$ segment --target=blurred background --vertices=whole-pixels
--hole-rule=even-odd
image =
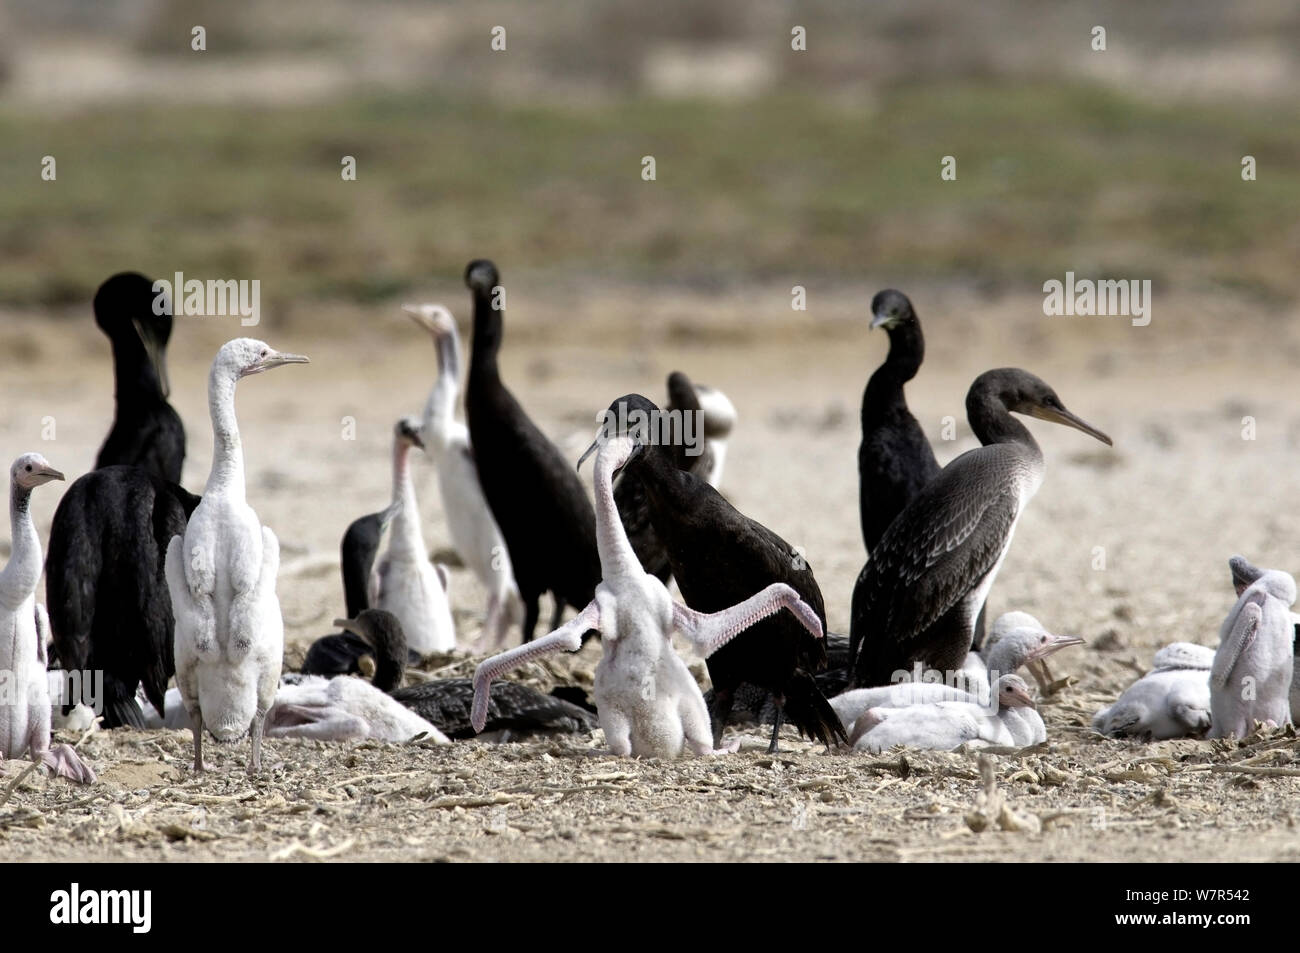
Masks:
[[[1291,301],[1300,287],[1300,96],[1300,6],[1284,0],[1045,4],[1033,0],[849,2],[571,0],[565,3],[348,0],[2,0],[0,38],[0,306],[83,306],[105,275],[119,268],[260,277],[271,320],[285,320],[326,300],[344,307],[399,300],[433,274],[453,274],[474,254],[490,254],[513,274],[697,287],[826,282],[886,274],[893,283],[957,282],[990,297],[1072,270],[1227,286],[1265,302]],[[1259,180],[1244,185],[1239,174],[1243,154],[1258,158]],[[57,187],[37,175],[44,154],[58,159]],[[941,156],[958,158],[957,182],[940,183]],[[357,157],[357,182],[340,180],[340,156]],[[657,157],[657,181],[640,180],[642,155]],[[792,26],[807,28],[807,52],[791,51]],[[206,27],[206,52],[190,50],[194,24]],[[492,26],[506,27],[507,50],[490,49]],[[1107,28],[1107,50],[1091,50],[1092,26]]]
[[[58,415],[63,469],[87,469],[112,417],[109,348],[89,318],[94,288],[116,270],[261,281],[261,337],[315,360],[240,390],[250,470],[288,554],[331,551],[348,520],[383,505],[393,417],[417,409],[432,378],[432,350],[397,308],[404,300],[445,300],[466,328],[465,262],[493,257],[508,288],[506,379],[565,452],[586,446],[594,412],[630,389],[657,397],[674,366],[729,392],[742,414],[724,488],[741,507],[805,548],[823,580],[833,627],[845,623],[848,593],[863,557],[856,527],[857,406],[867,377],[885,353],[885,336],[865,330],[871,294],[890,285],[909,293],[926,328],[929,358],[908,399],[937,444],[943,417],[958,421],[958,440],[940,447],[941,461],[972,445],[961,402],[971,378],[991,365],[1022,364],[1049,379],[1072,408],[1117,438],[1109,457],[1075,433],[1041,435],[1060,471],[1020,534],[1043,537],[1007,562],[1008,599],[1036,595],[1015,573],[1051,559],[1100,592],[1091,548],[1130,549],[1125,587],[1178,547],[1217,594],[1230,551],[1281,560],[1300,526],[1278,507],[1300,439],[1293,389],[1300,267],[1300,7],[1289,0],[939,3],[931,0],[448,2],[310,0],[0,0],[0,347],[6,351],[8,412],[0,435],[12,453],[38,438],[45,415]],[[222,340],[247,332],[231,319],[183,318],[173,335],[173,398],[191,433],[185,483],[200,490],[209,458],[203,371]],[[1072,270],[1080,277],[1151,279],[1154,295],[1151,326],[1134,329],[1125,318],[1045,318],[1042,283]],[[1228,479],[1247,491],[1230,511],[1204,509]],[[346,480],[350,492],[326,520],[320,504]],[[339,418],[358,418],[358,440],[339,443]],[[1240,419],[1259,417],[1259,440],[1243,444]],[[306,604],[289,607],[290,625],[311,629]],[[807,311],[790,309],[794,285],[807,288]],[[940,161],[955,156],[957,180],[940,181]],[[57,181],[41,180],[43,156],[57,158]],[[341,157],[356,157],[356,181],[341,180]],[[1257,181],[1242,181],[1244,155],[1256,157]],[[190,49],[195,24],[206,28],[206,51]],[[1067,543],[1052,535],[1066,519],[1078,520]],[[791,50],[793,27],[806,29],[806,51]],[[642,157],[655,157],[656,180],[642,180]],[[506,50],[491,49],[493,27],[505,27]],[[1096,25],[1106,28],[1106,51],[1092,49]]]

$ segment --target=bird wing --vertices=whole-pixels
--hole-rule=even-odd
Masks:
[[[36,603],[34,608],[35,624],[37,639],[37,659],[42,668],[48,669],[48,654],[47,645],[50,635],[50,627],[48,615],[45,606],[40,603]]]
[[[783,583],[773,583],[750,598],[734,606],[715,613],[701,613],[679,603],[673,603],[674,625],[706,658],[723,645],[762,619],[787,608],[816,639],[823,636],[822,624],[813,609],[801,599],[793,589]]]
[[[520,682],[505,681],[492,683],[484,731],[509,730],[517,734],[540,732],[568,732],[591,731],[596,725],[595,717],[577,706],[541,692]],[[473,738],[475,732],[471,723],[471,708],[475,689],[470,679],[439,679],[410,686],[394,692],[393,697],[435,725],[454,740]]]
[[[879,655],[906,657],[928,629],[956,606],[1001,559],[1020,509],[1020,495],[1014,482],[996,479],[997,471],[976,460],[954,472],[951,466],[895,519],[861,573],[854,595],[853,627],[859,631],[854,640],[860,645],[858,667]],[[970,485],[978,480],[980,491]]]
[[[1141,733],[1149,716],[1149,711],[1145,705],[1137,701],[1126,701],[1122,699],[1114,705],[1097,713],[1093,722],[1094,729],[1105,735],[1113,737],[1126,737]]]
[[[1187,642],[1174,642],[1158,650],[1153,657],[1154,668],[1175,669],[1211,669],[1216,651],[1209,647]]]
[[[576,651],[581,648],[583,634],[590,629],[600,630],[600,611],[597,600],[593,600],[572,619],[550,634],[488,659],[481,663],[476,669],[474,677],[475,692],[471,721],[476,732],[481,732],[486,722],[491,681],[505,673],[537,657],[560,651]]]
[[[1236,620],[1232,629],[1221,645],[1212,669],[1212,686],[1221,689],[1227,686],[1228,679],[1244,651],[1254,642],[1262,617],[1263,594],[1257,592],[1244,599],[1244,603],[1238,611]]]

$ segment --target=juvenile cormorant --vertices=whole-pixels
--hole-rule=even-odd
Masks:
[[[602,728],[611,751],[619,756],[674,757],[686,749],[699,756],[735,751],[739,742],[720,750],[710,737],[707,711],[699,687],[672,645],[672,633],[677,630],[707,657],[760,620],[787,609],[812,638],[820,638],[823,628],[813,609],[788,586],[775,582],[738,604],[714,613],[701,613],[673,601],[661,581],[644,572],[627,539],[613,499],[612,483],[615,473],[644,448],[641,437],[605,431],[578,462],[599,448],[594,473],[599,548],[602,576],[593,599],[576,618],[548,636],[482,662],[476,671],[472,723],[478,731],[485,726],[491,681],[520,664],[551,652],[579,650],[584,629],[595,628],[602,634],[602,657],[596,668],[593,689]]]
[[[46,647],[50,626],[43,606],[36,602],[35,592],[41,573],[41,544],[28,509],[33,488],[65,477],[36,452],[21,455],[10,468],[11,557],[0,575],[0,672],[4,680],[4,697],[0,699],[0,760],[30,755],[34,762],[42,763],[60,775],[85,783],[95,781],[95,774],[68,744],[50,747],[51,713]]]
[[[651,521],[668,554],[672,573],[687,604],[699,613],[724,610],[772,583],[781,582],[792,588],[813,609],[824,628],[825,612],[821,593],[809,564],[777,534],[735,510],[710,484],[676,467],[671,448],[654,442],[636,455],[625,468],[625,477],[635,477],[645,485]],[[773,694],[778,711],[769,750],[776,751],[781,721],[786,717],[805,734],[829,746],[844,730],[812,676],[826,666],[826,644],[797,620],[783,613],[764,620],[707,659],[714,694],[710,712],[715,747],[719,745],[736,690],[746,681]],[[652,419],[660,410],[642,395],[629,395],[611,406],[611,419]],[[627,406],[621,418],[617,411],[620,401]]]
[[[1043,455],[1028,429],[1011,415],[1018,412],[1079,429],[1110,446],[1111,439],[1067,410],[1050,386],[1025,370],[1005,368],[983,372],[972,385],[965,400],[970,425],[983,446],[959,456],[916,496],[889,526],[859,576],[853,593],[850,637],[855,658],[855,686],[862,687],[890,684],[896,671],[911,671],[914,664],[948,673],[960,668],[972,644],[975,622],[1011,542],[1017,520],[1041,484],[1044,472]]]
[[[435,465],[447,526],[456,551],[488,594],[482,634],[474,650],[497,650],[504,646],[509,628],[522,620],[522,606],[508,549],[484,496],[466,425],[455,419],[455,406],[459,396],[462,378],[459,342],[455,321],[447,308],[434,304],[403,307],[413,320],[432,334],[439,374],[424,407],[421,430],[425,450]]]
[[[279,559],[279,541],[246,502],[244,460],[233,401],[239,379],[289,364],[308,363],[307,357],[277,352],[262,341],[242,337],[224,344],[212,362],[208,384],[208,402],[214,437],[212,470],[201,502],[194,511],[183,534],[171,537],[164,566],[175,619],[176,682],[192,724],[196,772],[203,771],[202,737],[205,727],[219,743],[232,743],[251,733],[250,774],[261,769],[261,743],[265,720],[280,681],[283,651],[283,624],[276,588]]]

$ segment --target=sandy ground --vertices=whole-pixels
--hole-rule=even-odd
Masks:
[[[96,732],[80,746],[102,777],[91,789],[31,775],[0,808],[0,859],[692,860],[1276,860],[1298,858],[1296,739],[1280,730],[1239,744],[1189,740],[1145,745],[1102,740],[1086,728],[1091,715],[1148,666],[1154,649],[1177,638],[1215,645],[1219,623],[1233,601],[1225,560],[1238,551],[1262,565],[1299,570],[1296,455],[1300,426],[1293,372],[1300,343],[1295,314],[1266,312],[1225,294],[1158,297],[1151,327],[1131,328],[1123,318],[1043,318],[1038,297],[984,299],[962,288],[911,289],[929,336],[928,362],[909,394],[943,461],[973,445],[961,403],[971,378],[991,365],[1024,365],[1050,381],[1070,408],[1114,437],[1113,451],[1073,431],[1032,422],[1050,466],[989,599],[992,612],[1022,609],[1090,644],[1056,657],[1052,669],[1075,682],[1041,704],[1050,740],[1037,748],[988,755],[1009,814],[982,834],[967,821],[984,789],[975,753],[830,754],[787,733],[780,756],[767,756],[760,731],[745,732],[736,756],[664,762],[609,758],[599,737],[443,747],[270,742],[275,771],[248,779],[245,746],[209,748],[217,770],[194,781],[185,733]],[[666,372],[677,367],[728,392],[741,413],[722,487],[737,506],[804,549],[821,582],[832,629],[847,631],[850,589],[863,560],[856,506],[857,406],[866,377],[885,352],[884,335],[867,335],[863,316],[873,285],[810,293],[811,311],[791,314],[785,288],[736,289],[717,295],[656,288],[584,290],[522,277],[510,290],[504,376],[536,418],[574,460],[591,437],[595,412],[628,390],[660,397]],[[348,521],[387,502],[391,421],[418,408],[431,380],[432,349],[395,307],[354,314],[302,310],[253,330],[279,348],[308,353],[314,361],[241,383],[238,406],[248,463],[249,500],[282,540],[281,597],[292,665],[342,608],[336,544]],[[84,314],[3,316],[7,409],[0,430],[7,457],[37,448],[72,477],[88,468],[111,418],[109,349]],[[172,397],[191,435],[185,482],[200,491],[211,455],[204,391],[207,363],[221,341],[240,332],[226,319],[186,319],[173,337]],[[481,595],[463,570],[454,571],[452,594],[463,641],[473,641],[480,623]],[[435,550],[448,543],[431,472],[420,482],[427,540]],[[526,676],[589,680],[598,646]],[[34,508],[43,539],[61,489],[38,489]],[[466,293],[450,280],[427,290],[463,313]],[[956,417],[956,440],[940,440],[943,417]],[[342,439],[344,417],[356,418],[356,440]],[[1254,418],[1255,440],[1242,439],[1245,417]]]

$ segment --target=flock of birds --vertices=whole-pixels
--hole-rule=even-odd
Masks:
[[[642,394],[627,394],[611,403],[595,441],[575,467],[539,429],[502,381],[497,359],[505,337],[496,266],[478,259],[465,269],[473,304],[473,334],[464,381],[456,324],[446,307],[425,305],[405,309],[433,342],[438,375],[421,413],[394,424],[391,503],[349,525],[340,550],[346,616],[310,647],[300,673],[283,673],[284,630],[277,594],[279,542],[249,503],[234,397],[242,378],[309,360],[246,337],[226,342],[212,362],[207,388],[215,451],[202,497],[180,486],[185,430],[169,403],[165,356],[173,319],[155,311],[153,283],[137,273],[115,274],[95,294],[94,317],[114,348],[116,417],[92,470],[69,485],[54,514],[46,560],[27,505],[34,488],[65,477],[38,453],[23,454],[11,467],[12,555],[0,578],[0,670],[9,680],[0,703],[0,757],[29,757],[76,781],[94,781],[94,770],[68,745],[51,746],[51,724],[86,721],[88,694],[51,708],[48,670],[103,673],[98,715],[106,728],[189,727],[200,772],[205,735],[220,743],[251,739],[250,772],[260,770],[263,736],[434,742],[601,729],[613,754],[654,757],[735,752],[722,738],[729,723],[772,723],[771,752],[786,721],[821,744],[877,752],[894,746],[1031,745],[1048,738],[1023,669],[1047,692],[1055,687],[1045,659],[1083,640],[1051,633],[1026,612],[1006,612],[985,629],[984,607],[1023,511],[1044,480],[1044,456],[1019,414],[1070,426],[1110,446],[1111,439],[1070,411],[1045,381],[1022,369],[1000,367],[977,376],[966,397],[967,418],[981,445],[941,467],[903,395],[925,355],[921,325],[906,295],[887,289],[873,299],[871,327],[885,328],[891,347],[863,393],[859,458],[860,520],[868,558],[853,588],[849,635],[828,634],[823,596],[806,558],[776,533],[739,512],[717,489],[736,412],[727,397],[676,372],[668,378],[667,414]],[[1100,734],[1144,738],[1245,735],[1258,723],[1290,721],[1296,588],[1293,578],[1234,557],[1229,564],[1238,601],[1222,625],[1219,649],[1178,642],[1156,653],[1154,668],[1093,720]],[[429,559],[412,472],[414,449],[432,459],[452,544],[488,595],[475,653],[491,653],[473,676],[404,682],[409,666],[459,647],[444,568]],[[549,653],[577,650],[592,637],[602,646],[590,693],[570,684],[546,694],[501,676]],[[675,633],[705,657],[712,688],[706,696],[673,644]],[[703,445],[687,451],[682,414],[700,420]],[[544,593],[554,601],[549,635],[534,639]],[[662,417],[679,427],[662,440],[644,423]],[[594,506],[579,475],[593,453]],[[49,613],[35,599],[43,564]],[[466,423],[455,419],[463,384]],[[515,626],[523,643],[504,649]]]

